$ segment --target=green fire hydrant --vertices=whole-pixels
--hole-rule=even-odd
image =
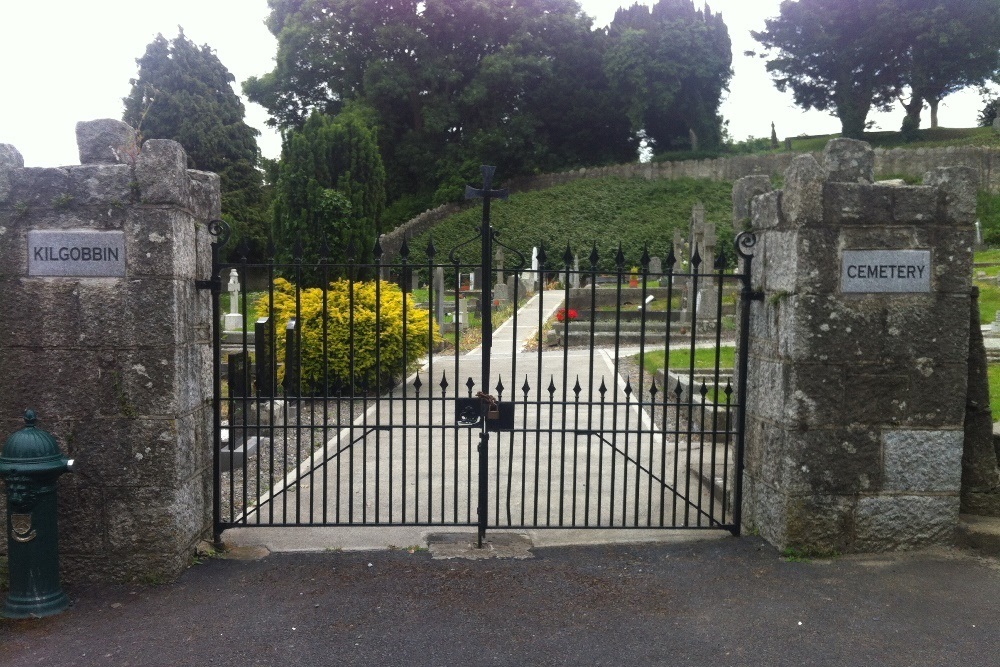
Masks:
[[[55,439],[51,434],[36,427],[36,415],[31,409],[24,413],[25,427],[8,438],[0,455],[0,476],[5,482],[7,494],[8,563],[10,579],[9,593],[0,615],[9,618],[31,618],[49,616],[63,611],[70,603],[60,584],[58,554],[56,488],[57,478],[72,469],[73,461],[63,456]]]

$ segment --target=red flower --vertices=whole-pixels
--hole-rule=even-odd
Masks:
[[[572,321],[578,319],[578,312],[573,309],[567,309],[563,308],[556,312],[556,318],[559,322],[563,322],[567,320]]]

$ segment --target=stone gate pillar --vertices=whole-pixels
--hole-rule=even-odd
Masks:
[[[65,575],[76,579],[156,581],[176,576],[189,563],[193,546],[211,527],[211,368],[209,296],[196,290],[195,279],[210,277],[210,241],[205,222],[220,215],[219,177],[188,170],[184,148],[172,141],[148,140],[139,152],[133,130],[117,120],[81,123],[76,127],[82,165],[58,168],[23,168],[23,159],[12,146],[0,145],[0,379],[0,437],[5,438],[21,425],[20,415],[27,406],[37,410],[41,427],[53,433],[77,464],[75,473],[60,480],[59,507],[60,551]]]
[[[754,261],[753,287],[763,291],[763,300],[752,304],[744,512],[746,522],[779,548],[790,546],[811,551],[879,551],[950,541],[958,520],[966,394],[972,254],[974,238],[976,174],[962,167],[940,169],[927,175],[921,187],[873,184],[874,154],[866,143],[841,139],[829,143],[820,162],[811,156],[798,156],[785,174],[785,188],[753,197],[748,216],[758,237]],[[747,217],[746,197],[734,198],[734,216]],[[735,191],[744,193],[757,187],[745,183]]]

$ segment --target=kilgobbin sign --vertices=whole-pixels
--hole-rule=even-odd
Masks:
[[[28,276],[102,277],[125,277],[125,254],[124,233],[120,231],[44,231],[34,230],[28,232]]]
[[[842,260],[841,291],[848,293],[913,293],[930,292],[930,250],[844,250]]]

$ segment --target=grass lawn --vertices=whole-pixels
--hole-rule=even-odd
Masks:
[[[951,128],[923,129],[919,131],[918,139],[907,143],[899,133],[894,131],[874,132],[865,132],[864,140],[876,148],[927,148],[953,146],[998,146],[1000,139],[989,127],[977,128]],[[829,140],[841,136],[838,134],[817,136],[792,138],[792,151],[822,151]]]
[[[716,350],[712,348],[695,350],[695,369],[714,369],[716,360]],[[646,353],[644,359],[644,366],[647,372],[654,373],[658,370],[663,369],[666,357],[663,350],[655,350]],[[670,352],[670,368],[675,369],[686,369],[690,367],[690,350],[672,350]],[[735,347],[720,347],[719,354],[719,366],[721,370],[733,369],[735,362]]]
[[[994,420],[1000,419],[1000,364],[993,364],[988,366],[988,377],[991,408]]]

